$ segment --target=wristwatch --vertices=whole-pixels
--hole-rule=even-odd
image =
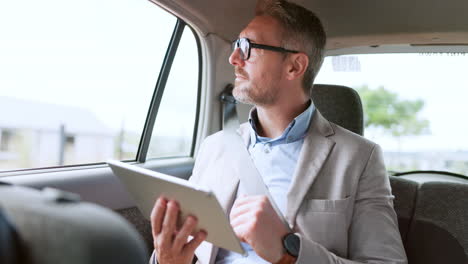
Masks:
[[[294,233],[290,233],[286,235],[282,238],[283,246],[286,252],[282,257],[279,262],[275,263],[278,264],[291,264],[295,263],[299,254],[300,246],[300,240],[299,236]]]

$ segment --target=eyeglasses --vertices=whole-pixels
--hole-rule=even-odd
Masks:
[[[233,53],[238,47],[240,50],[241,59],[245,61],[249,59],[250,57],[251,52],[251,48],[254,48],[280,52],[299,53],[299,51],[290,50],[282,48],[283,47],[272,46],[260,44],[253,43],[247,38],[240,38],[236,40],[234,40],[232,45],[232,49]]]

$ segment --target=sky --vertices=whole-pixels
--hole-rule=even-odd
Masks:
[[[123,123],[126,130],[140,131],[143,126],[164,55],[176,21],[174,17],[147,0],[89,0],[77,1],[47,0],[39,1],[0,1],[0,96],[7,96],[50,103],[83,107],[94,112],[99,119],[111,129],[119,130]],[[401,99],[422,99],[427,103],[420,116],[429,120],[431,135],[403,138],[404,151],[433,150],[468,151],[468,140],[464,139],[468,132],[467,112],[468,84],[466,74],[468,56],[408,54],[356,55],[360,70],[337,71],[333,69],[331,58],[326,59],[316,83],[332,83],[356,87],[367,84],[371,89],[382,86],[397,93]],[[172,135],[177,134],[191,136],[190,127],[196,94],[194,83],[198,75],[196,68],[195,41],[185,33],[180,48],[185,51],[177,55],[173,70],[179,73],[169,78],[167,94],[161,106],[164,114],[158,117],[156,132],[162,135]],[[396,150],[395,140],[383,135],[370,135],[387,150]],[[166,128],[165,123],[177,123],[177,127]]]

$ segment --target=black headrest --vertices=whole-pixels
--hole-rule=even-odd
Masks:
[[[363,135],[363,110],[361,100],[357,92],[351,88],[345,86],[335,85],[315,84],[312,89],[311,96],[315,106],[326,119],[334,123],[359,135]]]

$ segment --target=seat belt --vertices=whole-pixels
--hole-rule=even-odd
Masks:
[[[237,132],[239,128],[240,124],[237,113],[236,107],[237,101],[232,95],[233,85],[229,83],[221,95],[221,100],[223,104],[223,133],[226,149],[232,164],[236,165],[235,171],[237,174],[244,189],[248,195],[266,195],[275,211],[287,229],[291,231],[289,224],[271,196],[271,195],[252,159],[241,137]]]

